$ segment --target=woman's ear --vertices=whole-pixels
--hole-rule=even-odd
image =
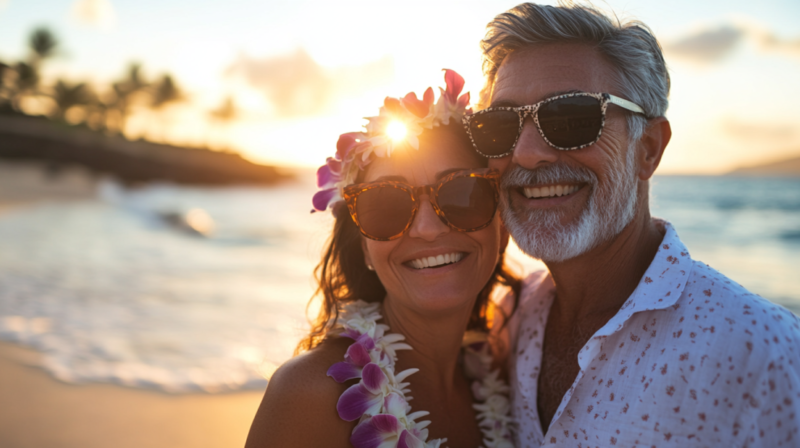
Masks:
[[[371,259],[370,254],[367,247],[367,239],[362,237],[361,240],[362,251],[364,254],[364,258],[365,264],[368,270],[373,271],[374,271],[374,266],[372,263]]]

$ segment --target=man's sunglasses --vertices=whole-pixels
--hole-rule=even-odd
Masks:
[[[532,105],[516,107],[494,107],[485,109],[463,117],[462,121],[476,151],[485,157],[498,158],[509,155],[513,152],[523,128],[525,117],[530,115],[543,139],[552,147],[559,150],[577,150],[591,145],[599,141],[604,125],[606,111],[609,103],[617,105],[633,112],[644,114],[643,109],[634,103],[607,93],[590,93],[579,92],[560,95],[549,98]]]
[[[416,187],[403,182],[391,181],[382,181],[352,185],[344,188],[343,195],[352,218],[362,234],[366,237],[374,240],[387,241],[401,237],[411,226],[420,207],[421,195],[427,195],[432,206],[441,221],[456,230],[464,232],[477,231],[489,225],[494,217],[498,204],[498,180],[500,176],[499,171],[488,169],[458,171],[447,175],[434,184]]]

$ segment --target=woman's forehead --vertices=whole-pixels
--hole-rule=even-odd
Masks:
[[[466,146],[463,141],[446,133],[437,133],[421,141],[418,150],[406,145],[394,149],[391,156],[387,158],[377,158],[368,166],[364,181],[368,182],[388,177],[401,177],[413,184],[427,184],[435,181],[438,173],[454,169],[472,169],[482,167],[482,160],[471,148]]]

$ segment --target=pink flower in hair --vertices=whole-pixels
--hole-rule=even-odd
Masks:
[[[453,70],[445,69],[445,89],[440,89],[441,94],[438,101],[434,103],[434,90],[428,87],[420,100],[413,91],[402,98],[386,97],[377,117],[366,117],[365,132],[354,132],[342,134],[337,143],[336,155],[328,160],[317,172],[317,183],[320,190],[314,196],[312,201],[314,208],[311,212],[328,210],[334,203],[342,200],[342,189],[346,186],[354,183],[359,171],[364,170],[375,157],[389,157],[397,147],[406,146],[419,150],[419,134],[442,124],[449,125],[451,118],[458,121],[463,115],[472,112],[468,107],[470,98],[469,93],[461,94],[465,80]],[[390,137],[386,132],[394,121],[405,127],[405,135],[399,139]]]

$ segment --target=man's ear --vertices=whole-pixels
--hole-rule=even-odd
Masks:
[[[651,178],[659,165],[665,149],[671,138],[672,133],[670,124],[666,117],[661,116],[648,120],[648,122],[643,136],[639,143],[639,163],[638,176],[640,180],[647,180]]]

